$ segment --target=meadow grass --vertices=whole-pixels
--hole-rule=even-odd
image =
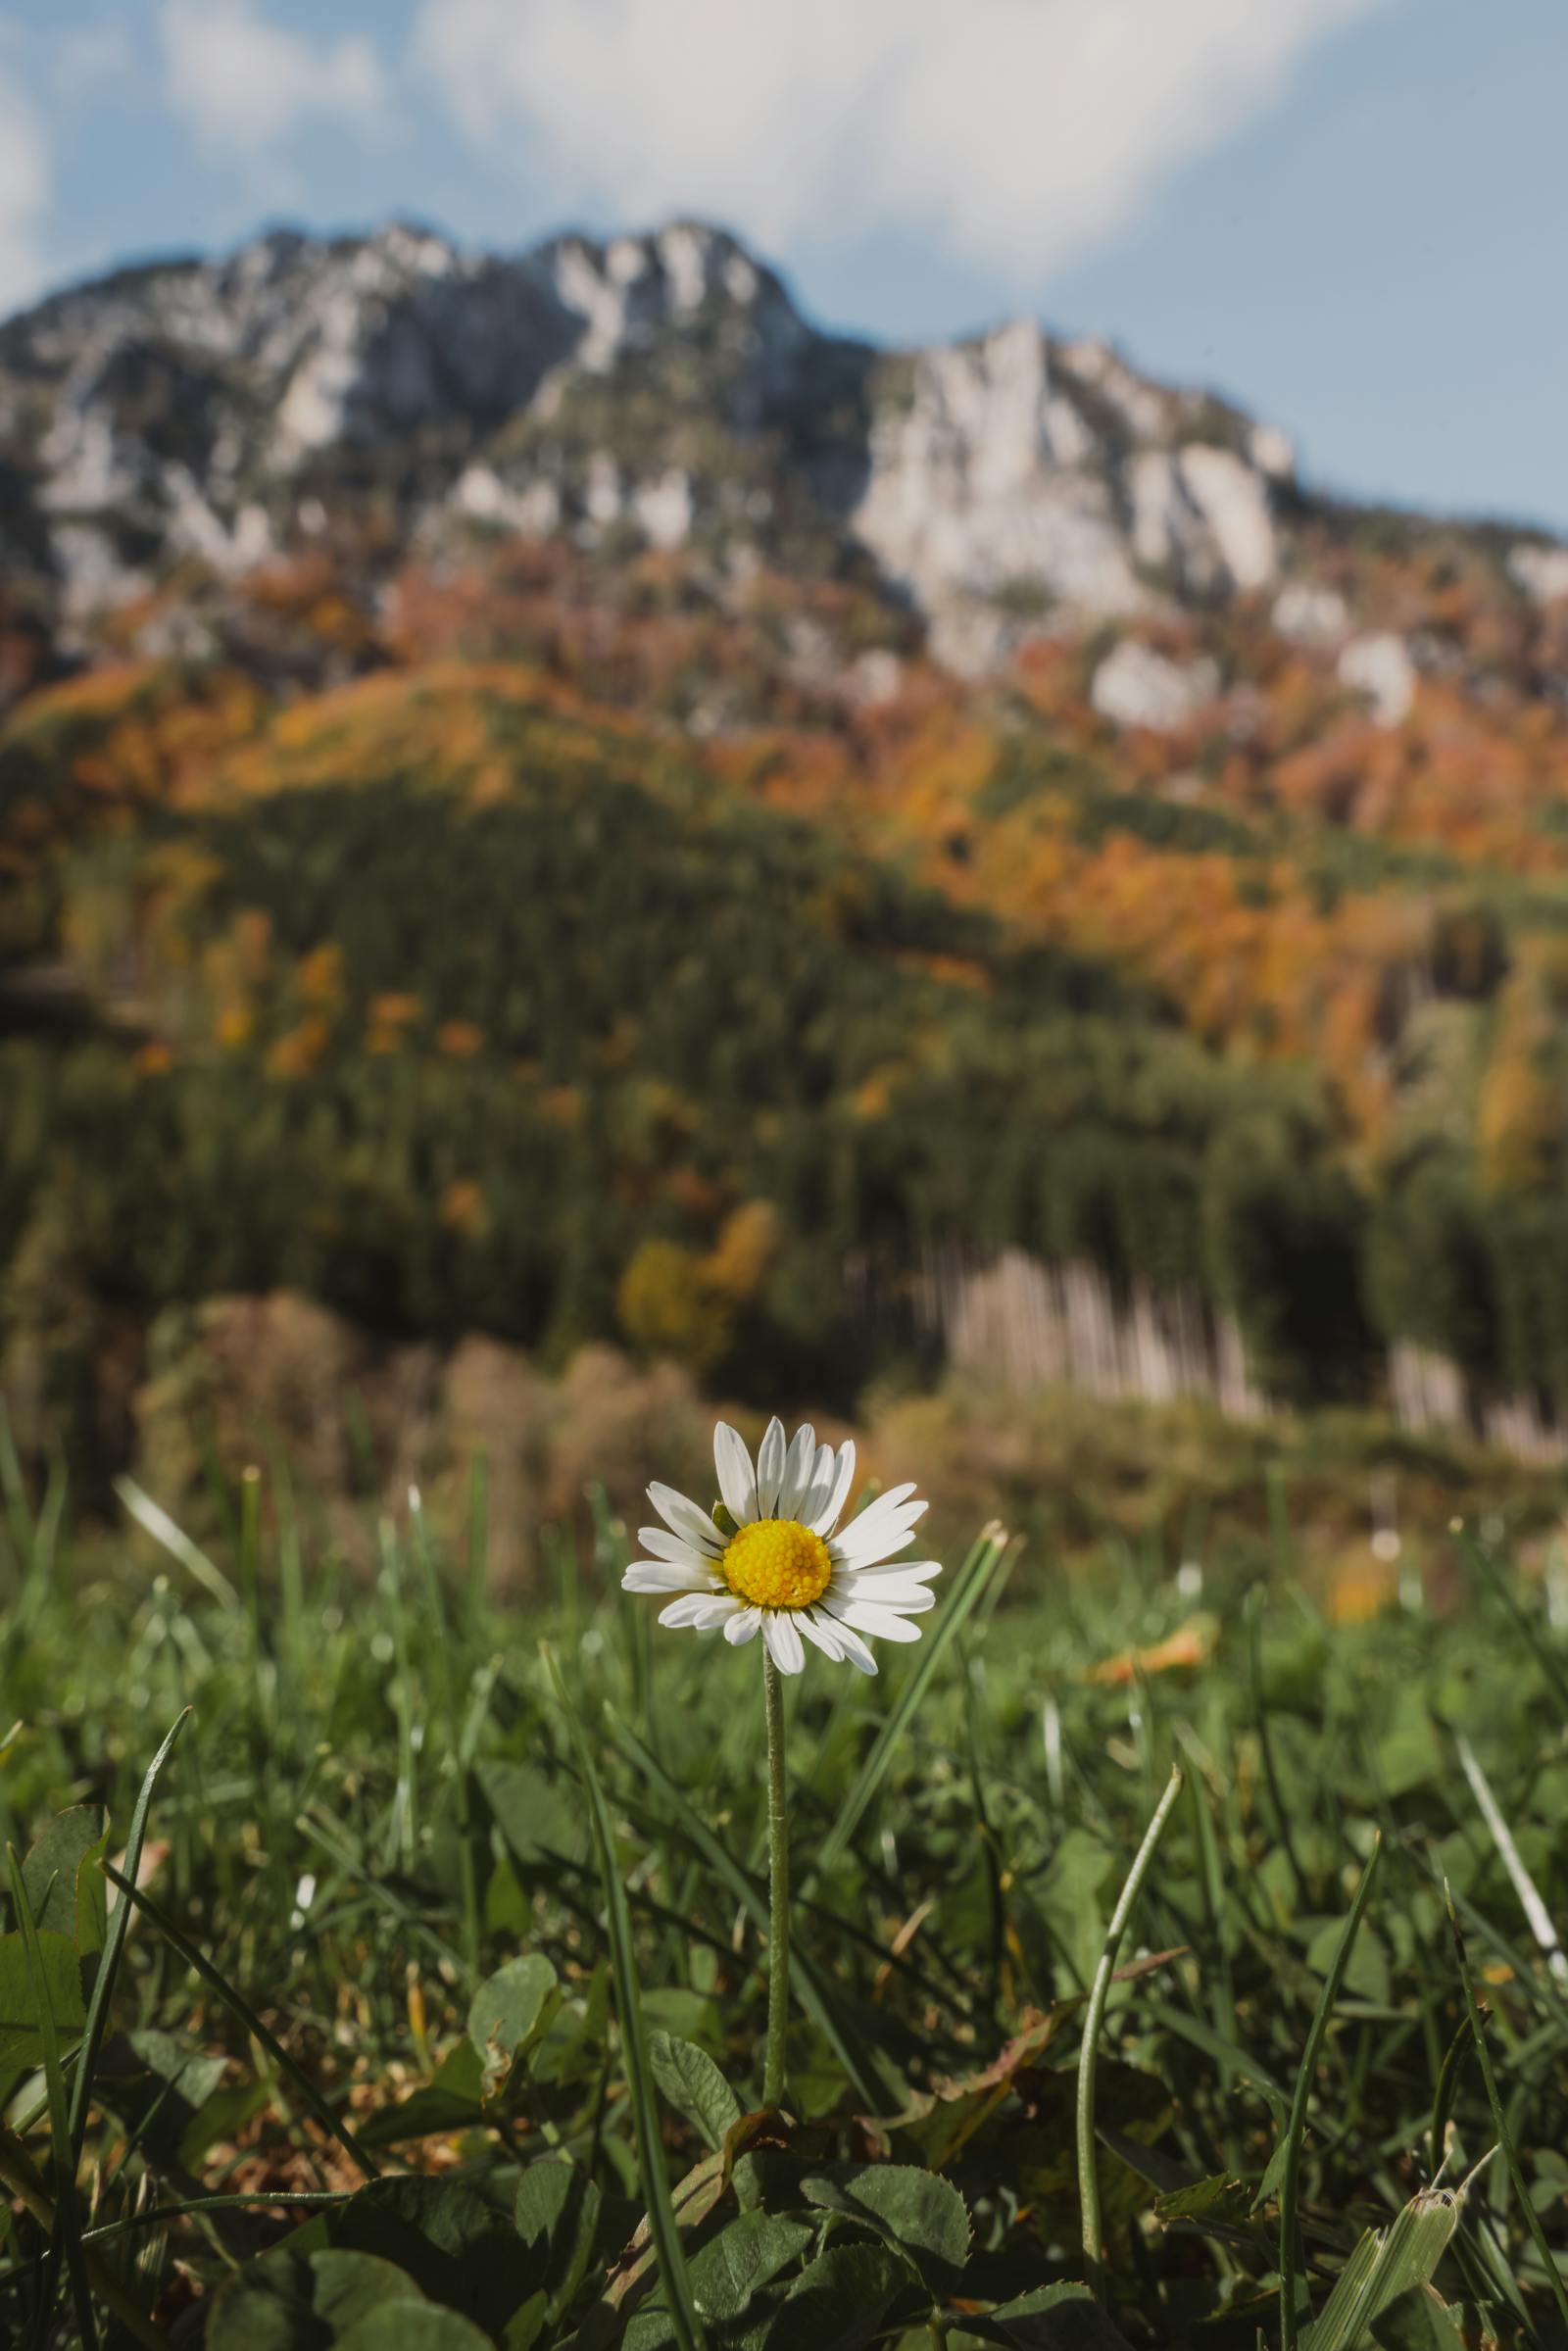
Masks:
[[[488,1597],[482,1487],[462,1542],[443,1545],[417,1508],[373,1530],[373,1567],[355,1569],[269,1477],[240,1485],[225,1537],[200,1550],[133,1492],[123,1537],[71,1556],[68,1508],[10,1477],[6,1520],[0,1827],[16,1857],[0,1959],[0,2167],[12,2212],[0,2258],[0,2341],[282,2346],[1135,2346],[1563,2345],[1568,2244],[1568,1965],[1551,1923],[1568,1909],[1568,1642],[1507,1558],[1475,1548],[1463,1601],[1332,1628],[1291,1579],[1193,1592],[1123,1550],[1070,1581],[989,1536],[947,1578],[925,1640],[868,1682],[818,1659],[788,1690],[794,1962],[784,2113],[764,2109],[767,1786],[761,1670],[716,1639],[654,1639],[650,1606],[616,1590],[625,1535],[601,1503],[588,1534],[552,1536],[539,1588],[502,1607]]]

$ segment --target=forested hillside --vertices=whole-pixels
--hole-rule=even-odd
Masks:
[[[1310,498],[1272,437],[1215,402],[1148,385],[1111,355],[1016,330],[947,353],[886,356],[816,335],[727,239],[695,244],[707,275],[649,260],[663,292],[607,324],[554,247],[547,332],[511,278],[441,270],[385,241],[307,251],[319,343],[285,352],[244,324],[263,268],[188,266],[67,297],[0,332],[7,578],[0,610],[0,1345],[60,1414],[93,1416],[94,1367],[182,1301],[290,1287],[386,1334],[492,1332],[554,1360],[598,1336],[677,1359],[732,1394],[789,1389],[846,1410],[874,1374],[930,1372],[948,1354],[1159,1393],[1207,1387],[1244,1410],[1275,1399],[1390,1401],[1408,1422],[1483,1426],[1526,1452],[1553,1448],[1568,1385],[1568,553],[1529,537],[1353,511]],[[324,422],[302,391],[351,294],[363,392]],[[416,326],[484,381],[426,380],[408,357]],[[624,291],[631,264],[579,251]]]

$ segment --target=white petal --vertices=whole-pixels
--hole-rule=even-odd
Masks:
[[[849,1540],[863,1532],[883,1525],[911,1511],[917,1516],[926,1505],[914,1498],[913,1485],[906,1483],[891,1489],[876,1497],[839,1531],[840,1540]]]
[[[726,1624],[742,1608],[742,1602],[733,1593],[726,1592],[716,1595],[709,1595],[702,1598],[700,1612],[695,1610],[690,1620],[696,1630],[709,1631]]]
[[[840,1576],[850,1576],[873,1582],[927,1583],[943,1571],[943,1563],[935,1560],[919,1561],[895,1557],[882,1563],[868,1564],[861,1562],[844,1566],[838,1572]]]
[[[800,1673],[804,1665],[804,1649],[799,1632],[789,1611],[770,1610],[764,1613],[762,1628],[763,1639],[774,1664],[782,1674]]]
[[[681,1537],[671,1534],[665,1529],[645,1527],[638,1531],[638,1541],[651,1557],[690,1566],[699,1573],[708,1573],[712,1567],[712,1554],[708,1550],[699,1548]]]
[[[795,1621],[800,1632],[835,1662],[842,1662],[845,1653],[839,1640],[839,1627],[826,1617],[817,1614],[814,1609],[804,1609],[797,1612]]]
[[[853,1441],[847,1441],[839,1451],[832,1480],[825,1496],[810,1523],[813,1531],[824,1537],[831,1532],[844,1508],[854,1477],[856,1465],[856,1447]]]
[[[757,1478],[759,1518],[770,1518],[776,1515],[776,1504],[787,1454],[786,1443],[781,1422],[776,1416],[770,1420],[759,1453]]]
[[[714,1430],[714,1458],[720,1494],[727,1508],[739,1526],[749,1523],[758,1516],[756,1475],[751,1455],[738,1431],[719,1421]]]
[[[716,1557],[724,1546],[723,1540],[710,1520],[694,1501],[657,1481],[648,1488],[648,1495],[660,1515],[674,1533],[706,1554]]]
[[[874,1571],[866,1576],[836,1578],[824,1597],[849,1603],[865,1602],[906,1615],[924,1614],[936,1605],[936,1595],[927,1586],[919,1584],[902,1585],[885,1575]]]
[[[912,1529],[929,1505],[924,1500],[906,1502],[885,1510],[880,1503],[856,1518],[833,1539],[829,1548],[833,1556],[858,1565],[869,1565],[905,1549],[912,1539]]]
[[[724,1625],[725,1640],[733,1645],[742,1645],[756,1636],[761,1626],[761,1610],[754,1605],[738,1609]]]
[[[845,1601],[835,1608],[828,1602],[831,1611],[839,1620],[869,1636],[899,1642],[912,1642],[920,1639],[920,1628],[906,1616],[886,1607],[858,1601]]]
[[[810,1484],[816,1457],[815,1431],[809,1424],[803,1424],[789,1445],[776,1507],[779,1518],[798,1520]]]
[[[708,1612],[716,1604],[711,1595],[704,1593],[686,1593],[669,1602],[659,1614],[659,1623],[671,1628],[695,1627],[701,1629],[705,1624]]]
[[[874,1656],[858,1632],[842,1619],[835,1619],[833,1629],[845,1659],[863,1674],[874,1675],[879,1671]]]
[[[699,1568],[678,1566],[666,1562],[637,1561],[630,1564],[623,1575],[621,1588],[628,1592],[669,1592],[706,1591],[711,1588],[715,1580]]]
[[[804,1524],[811,1528],[829,1494],[836,1466],[836,1453],[831,1445],[821,1445],[816,1449],[807,1490],[798,1506],[796,1516]]]

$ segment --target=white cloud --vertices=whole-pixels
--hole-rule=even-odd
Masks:
[[[49,157],[41,125],[25,93],[0,61],[0,316],[12,312],[40,291],[47,271],[41,237],[42,220],[49,195]]]
[[[325,44],[267,22],[247,0],[165,0],[158,15],[171,101],[209,151],[256,159],[310,122],[336,120],[368,128],[381,117],[386,95],[384,74],[373,43],[362,36],[346,36]]]
[[[472,139],[499,147],[522,132],[562,201],[604,206],[629,222],[679,210],[710,215],[781,245],[798,236],[910,229],[1027,284],[1121,224],[1172,168],[1211,148],[1273,98],[1299,54],[1379,0],[421,0],[415,52]]]

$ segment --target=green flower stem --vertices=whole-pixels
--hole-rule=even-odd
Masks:
[[[788,1989],[790,1935],[788,1828],[785,1782],[783,1682],[765,1647],[763,1654],[768,1774],[769,1892],[768,1999],[763,2099],[769,2107],[781,2105],[785,2094],[785,2048],[788,2018]]]

